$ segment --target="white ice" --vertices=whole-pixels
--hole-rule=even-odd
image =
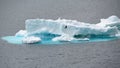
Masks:
[[[77,40],[72,36],[77,35],[88,35],[92,34],[97,35],[101,35],[116,36],[120,35],[119,32],[120,34],[120,20],[117,16],[113,15],[114,16],[111,16],[106,19],[102,19],[101,18],[100,23],[95,24],[91,24],[77,21],[75,20],[59,19],[55,20],[47,19],[30,19],[26,20],[25,25],[26,23],[26,30],[24,31],[18,31],[20,32],[16,33],[16,36],[24,36],[29,38],[24,39],[23,38],[23,42],[30,39],[32,39],[28,37],[30,36],[34,36],[36,33],[39,34],[45,32],[47,32],[53,34],[61,35],[61,36],[53,38],[52,41],[68,41]],[[34,43],[33,40],[30,41],[26,43],[32,43],[30,42]],[[31,38],[33,39],[35,37]],[[89,40],[89,38],[86,39]]]
[[[42,40],[38,37],[32,36],[28,37],[23,38],[23,41],[22,39],[23,43],[36,43],[41,41]]]
[[[25,30],[21,30],[19,31],[14,35],[17,36],[23,37],[27,35],[27,31]]]

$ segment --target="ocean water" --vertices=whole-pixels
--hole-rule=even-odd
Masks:
[[[120,68],[120,40],[118,39],[108,41],[108,39],[100,42],[90,42],[90,44],[87,40],[83,45],[83,43],[75,44],[68,44],[66,41],[66,44],[61,44],[58,46],[55,44],[51,44],[55,46],[49,46],[51,45],[44,46],[44,44],[39,44],[38,46],[27,44],[22,44],[22,47],[21,44],[20,37],[16,39],[13,35],[18,31],[21,29],[24,29],[24,21],[27,19],[39,18],[50,19],[56,19],[59,17],[69,19],[75,19],[80,21],[87,22],[95,23],[99,22],[99,19],[103,18],[107,18],[107,17],[112,15],[116,15],[120,18],[120,0],[0,0],[0,39],[1,37],[0,41],[0,68]],[[2,40],[2,39],[7,40],[7,39],[13,41],[13,43],[7,43],[7,42]],[[16,44],[14,41],[20,42],[16,46]],[[96,40],[100,40],[102,39],[98,39]]]

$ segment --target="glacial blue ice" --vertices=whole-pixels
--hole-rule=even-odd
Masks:
[[[100,22],[101,23],[93,24],[87,23],[76,21],[78,20],[74,20],[60,19],[60,18],[56,20],[48,19],[29,19],[25,21],[25,30],[21,30],[16,33],[15,36],[16,37],[22,37],[22,42],[25,43],[34,43],[46,41],[56,42],[67,41],[71,42],[76,41],[90,41],[97,40],[95,41],[100,40],[98,41],[103,40],[108,40],[118,38],[120,37],[120,20],[117,16],[113,15],[105,19],[101,19]]]

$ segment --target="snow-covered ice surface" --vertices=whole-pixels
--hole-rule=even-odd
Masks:
[[[75,20],[59,19],[55,20],[47,19],[29,19],[25,21],[26,27],[26,29],[25,30],[21,30],[16,33],[14,37],[14,39],[21,41],[21,43],[40,43],[40,44],[44,43],[48,44],[46,43],[53,43],[57,42],[62,43],[64,42],[65,43],[64,41],[67,41],[72,43],[87,42],[103,41],[114,40],[114,39],[118,39],[120,35],[120,20],[117,16],[113,15],[114,16],[111,16],[106,19],[102,19],[101,18],[100,23],[95,24],[91,24],[77,21]],[[12,35],[12,38],[8,37],[3,37],[4,40],[6,40],[9,42],[8,40],[12,39],[13,37]],[[20,38],[21,36],[21,39],[17,39],[18,37]]]
[[[42,40],[38,37],[30,36],[31,37],[26,37],[22,39],[23,43],[36,43]]]

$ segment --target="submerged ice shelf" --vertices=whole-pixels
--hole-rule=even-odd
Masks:
[[[120,34],[120,19],[116,16],[112,15],[114,16],[111,16],[106,19],[102,19],[101,18],[100,23],[95,24],[91,24],[77,21],[75,20],[59,19],[55,20],[47,19],[29,19],[25,21],[26,27],[26,29],[25,30],[21,30],[16,33],[14,37],[14,38],[21,37],[21,39],[20,39],[22,43],[38,43],[42,42],[41,43],[45,41],[54,42],[68,41],[71,42],[78,41],[76,42],[85,41],[93,41],[97,40],[95,41],[111,40],[117,38],[119,38]],[[4,40],[6,39],[5,37]]]

